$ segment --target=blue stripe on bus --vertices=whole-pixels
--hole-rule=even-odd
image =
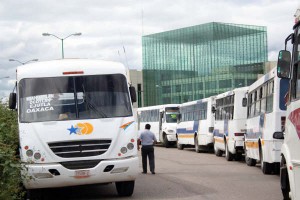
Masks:
[[[194,121],[193,130],[188,130],[185,128],[178,128],[177,131],[178,134],[189,134],[194,133],[198,131],[199,123],[199,121]]]
[[[223,126],[224,134],[222,131],[222,133],[218,130],[220,129],[214,129],[213,134],[213,135],[218,137],[222,137],[225,136],[223,135],[228,136],[228,119],[226,119],[222,122],[224,122]]]
[[[214,136],[219,137],[223,137],[224,135],[224,133],[222,133],[218,130],[220,129],[214,129],[213,134]]]
[[[251,129],[247,129],[246,134],[246,138],[253,139],[257,139],[261,137],[262,135],[262,133],[260,132],[253,132],[253,130]]]

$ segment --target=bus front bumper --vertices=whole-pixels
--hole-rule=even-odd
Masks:
[[[77,169],[75,170],[66,168],[59,163],[37,164],[25,164],[23,171],[22,169],[23,183],[26,189],[48,188],[61,187],[81,185],[92,184],[107,183],[123,181],[130,181],[135,180],[138,174],[139,167],[138,166],[139,162],[137,157],[132,157],[128,158],[111,160],[105,160],[101,161],[95,167],[87,169]]]
[[[174,134],[169,134],[168,133],[167,138],[169,142],[173,142],[177,141],[176,135]]]

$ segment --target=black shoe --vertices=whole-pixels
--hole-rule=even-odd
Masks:
[[[153,172],[150,173],[155,174],[154,170]]]
[[[147,172],[142,172],[142,174],[147,174]]]

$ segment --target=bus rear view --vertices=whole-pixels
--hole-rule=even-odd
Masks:
[[[25,167],[22,171],[24,187],[36,195],[38,190],[33,189],[116,182],[117,193],[121,196],[131,196],[134,189],[134,183],[138,173],[138,161],[136,144],[137,136],[132,110],[132,103],[135,99],[135,89],[128,84],[126,70],[122,64],[113,62],[75,59],[60,60],[36,63],[20,66],[17,70],[17,101],[19,120],[20,154]]]

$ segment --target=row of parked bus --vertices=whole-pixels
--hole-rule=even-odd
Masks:
[[[262,170],[264,174],[279,173],[280,159],[280,150],[284,139],[273,139],[273,133],[283,131],[285,121],[286,107],[284,99],[288,89],[288,83],[287,79],[281,79],[276,74],[276,69],[273,69],[250,86],[248,87],[237,88],[221,94],[203,99],[179,104],[172,104],[138,108],[138,128],[142,130],[147,122],[152,126],[151,130],[155,133],[159,141],[166,147],[176,143],[178,149],[182,150],[186,147],[195,147],[195,152],[210,150],[214,150],[216,156],[222,156],[225,152],[225,158],[229,161],[241,159],[245,152],[246,162],[249,166],[253,166],[260,161]]]
[[[280,173],[280,181],[282,193],[285,200],[300,200],[300,83],[300,21],[294,25],[294,32],[287,37],[285,41],[285,49],[279,52],[277,68],[270,71],[248,87],[237,88],[221,94],[207,98],[181,104],[173,104],[139,108],[137,112],[138,122],[138,128],[142,130],[146,123],[150,123],[153,131],[164,146],[168,147],[176,143],[179,150],[192,145],[197,153],[203,150],[213,149],[217,156],[222,156],[225,152],[225,157],[228,161],[241,159],[243,154],[247,165],[254,166],[259,162],[263,173],[265,174]],[[291,41],[293,47],[292,54],[286,50],[288,41]]]

